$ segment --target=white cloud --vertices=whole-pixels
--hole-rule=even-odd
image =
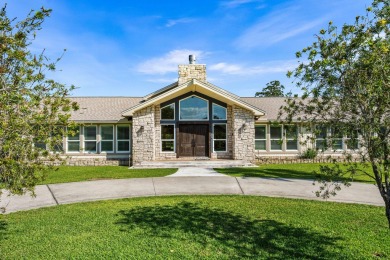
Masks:
[[[177,50],[173,50],[167,53],[162,56],[146,60],[138,65],[136,69],[139,72],[146,74],[164,74],[173,72],[177,72],[178,66],[180,64],[188,64],[188,57],[191,53],[196,56],[198,60],[206,56],[207,54],[206,52],[199,50],[179,49]]]
[[[304,19],[302,16],[302,10],[297,6],[293,6],[291,7],[287,7],[271,13],[257,22],[242,33],[235,42],[235,45],[239,48],[250,49],[262,46],[268,46],[288,39],[303,33],[321,24],[325,24],[327,20],[326,16],[315,19]]]
[[[234,8],[238,6],[250,3],[257,2],[264,2],[261,0],[231,0],[229,1],[225,1],[221,3],[221,6],[228,8]]]
[[[168,20],[165,26],[167,27],[171,27],[176,25],[179,24],[187,23],[191,23],[195,21],[196,21],[196,19],[190,18],[182,18],[178,19],[172,19]]]
[[[224,74],[239,75],[246,75],[244,76],[252,75],[270,73],[278,73],[282,72],[285,73],[289,70],[294,69],[297,65],[296,60],[285,60],[283,61],[274,61],[266,62],[256,66],[247,66],[235,64],[230,64],[222,62],[222,63],[213,64],[208,67],[210,71],[215,71],[220,72]]]

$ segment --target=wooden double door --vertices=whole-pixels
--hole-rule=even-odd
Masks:
[[[178,144],[179,152],[178,157],[209,157],[209,124],[179,124]]]

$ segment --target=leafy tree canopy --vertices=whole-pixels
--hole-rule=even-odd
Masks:
[[[359,147],[358,150],[345,152],[349,167],[347,171],[341,171],[337,164],[332,167],[323,167],[321,171],[329,177],[322,182],[323,186],[318,195],[328,197],[341,187],[338,182],[340,176],[348,174],[352,177],[356,174],[367,174],[374,180],[385,203],[387,217],[390,225],[390,79],[390,0],[374,0],[371,7],[367,8],[365,15],[356,17],[354,23],[346,24],[339,28],[330,22],[327,28],[320,31],[313,44],[296,53],[297,58],[301,60],[300,65],[293,71],[289,72],[288,76],[295,78],[298,86],[304,91],[302,99],[290,98],[281,111],[280,118],[288,122],[295,121],[301,121],[309,127],[319,126],[337,130],[339,136],[349,137],[346,141],[350,147]],[[373,175],[367,170],[359,170],[356,163],[352,163],[356,159],[363,162],[373,169]],[[328,148],[332,146],[331,138],[327,140]]]
[[[37,11],[31,11],[24,20],[11,19],[7,16],[6,5],[0,9],[0,188],[4,188],[15,194],[21,194],[27,191],[32,191],[37,182],[41,180],[48,167],[45,162],[61,158],[55,151],[61,150],[64,127],[69,125],[69,112],[73,109],[77,109],[77,104],[71,102],[66,98],[74,86],[68,87],[51,79],[47,78],[46,73],[56,71],[56,64],[60,59],[53,62],[45,55],[45,51],[34,53],[29,48],[36,35],[45,19],[50,16],[51,10],[43,8]]]
[[[261,92],[256,92],[255,96],[258,97],[283,97],[284,95],[284,91],[285,87],[277,80],[275,80],[268,83],[267,83],[265,88],[263,88]]]

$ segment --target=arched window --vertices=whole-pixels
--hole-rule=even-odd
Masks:
[[[179,101],[180,107],[180,120],[208,120],[209,118],[208,116],[209,112],[208,105],[208,101],[194,95]]]

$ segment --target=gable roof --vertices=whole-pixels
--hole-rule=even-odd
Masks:
[[[227,103],[234,104],[249,110],[253,112],[257,116],[265,116],[265,111],[261,109],[246,102],[236,95],[232,93],[222,89],[210,83],[201,81],[196,79],[192,79],[180,85],[174,83],[151,94],[145,97],[144,101],[124,111],[122,115],[126,117],[128,116],[132,116],[134,112],[151,105],[157,103],[161,103],[187,92],[191,91],[195,92],[196,91],[200,92],[205,91],[214,95],[218,97],[218,99]]]
[[[241,97],[240,99],[247,103],[251,104],[253,106],[257,107],[262,110],[266,111],[266,115],[264,118],[260,118],[261,121],[261,119],[272,120],[277,120],[278,115],[280,107],[286,105],[285,101],[287,97]]]

